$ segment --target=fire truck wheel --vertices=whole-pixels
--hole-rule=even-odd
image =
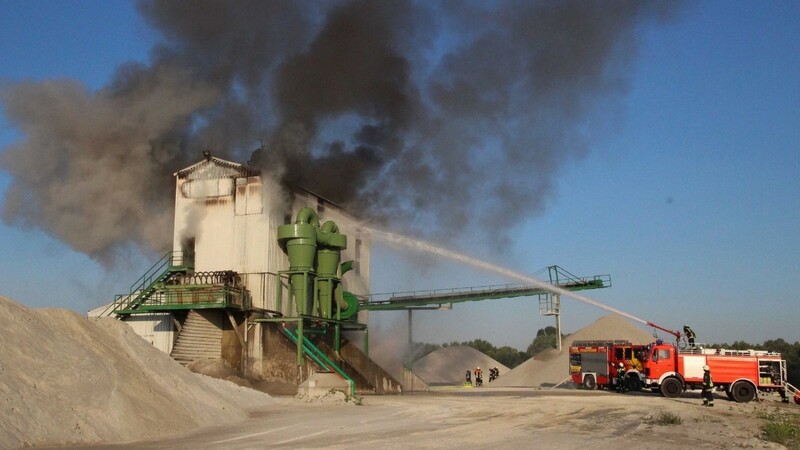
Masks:
[[[597,388],[597,384],[594,375],[586,375],[584,378],[583,383],[583,387],[588,390],[593,390]]]
[[[729,386],[728,385],[725,389],[725,391],[726,395],[729,400],[734,400],[733,394],[731,391],[731,387]]]
[[[678,378],[671,377],[664,380],[661,386],[661,392],[664,397],[673,398],[679,397],[683,390],[682,384]]]
[[[633,376],[627,377],[626,380],[627,387],[629,391],[639,391],[642,389],[642,385],[641,380],[637,377],[639,376]]]
[[[752,400],[755,396],[755,389],[753,385],[746,381],[738,381],[731,386],[731,391],[735,401],[741,403],[746,403]]]

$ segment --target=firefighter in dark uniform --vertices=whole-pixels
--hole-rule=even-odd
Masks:
[[[465,380],[465,384],[467,384],[472,385],[471,378],[471,372],[468,368],[466,371]]]
[[[620,362],[617,367],[617,384],[616,388],[618,393],[624,393],[626,388],[625,381],[625,371],[624,366],[622,362]]]
[[[482,385],[482,372],[480,368],[481,367],[477,367],[475,371],[475,379],[476,383],[475,386],[477,387],[481,387]]]
[[[714,401],[712,393],[713,386],[713,382],[709,366],[704,364],[703,369],[704,371],[701,397],[702,395],[704,406],[714,407]]]
[[[695,344],[695,340],[696,336],[694,332],[688,325],[684,325],[683,330],[688,342],[690,348],[694,348]]]

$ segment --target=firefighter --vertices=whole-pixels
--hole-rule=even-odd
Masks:
[[[481,367],[477,367],[475,371],[475,378],[477,388],[482,386],[482,372],[480,368]]]
[[[694,348],[695,344],[695,340],[696,336],[694,332],[688,325],[684,325],[683,329],[686,337],[690,348]]]
[[[703,366],[704,373],[703,378],[702,391],[701,395],[703,399],[703,406],[714,407],[714,401],[712,391],[714,385],[708,364]]]
[[[465,380],[465,384],[472,385],[471,378],[471,372],[468,368],[466,371]]]
[[[617,369],[617,384],[616,388],[618,393],[625,393],[625,371],[623,363],[619,362]]]

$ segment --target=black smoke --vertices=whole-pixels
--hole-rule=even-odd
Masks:
[[[201,150],[210,149],[218,156],[252,163],[287,186],[303,186],[363,216],[429,230],[464,230],[473,226],[510,225],[539,213],[554,191],[554,182],[564,166],[584,156],[592,148],[594,120],[618,112],[642,29],[667,17],[675,5],[662,2],[618,1],[515,2],[304,1],[146,0],[137,5],[160,39],[149,63],[122,65],[107,86],[93,93],[72,80],[12,84],[1,92],[6,118],[24,134],[20,141],[4,149],[0,165],[13,177],[2,208],[4,221],[44,230],[82,252],[109,263],[129,244],[158,251],[170,246],[174,172],[199,159]],[[250,155],[260,138],[266,143],[262,151]]]

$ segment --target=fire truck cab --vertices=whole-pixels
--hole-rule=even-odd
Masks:
[[[625,369],[625,381],[628,390],[640,390],[643,385],[642,363],[647,347],[643,345],[635,345],[625,340],[606,340],[604,341],[574,341],[569,348],[570,360],[570,376],[573,383],[586,389],[608,388],[612,389],[616,386],[618,365],[621,361]]]
[[[646,386],[661,393],[665,397],[679,397],[684,390],[698,389],[702,387],[704,364],[709,366],[713,382],[716,389],[725,391],[728,398],[740,402],[750,402],[758,392],[779,392],[785,400],[787,395],[786,364],[779,353],[751,350],[734,350],[700,347],[679,349],[674,345],[659,340],[649,346],[642,362]]]

